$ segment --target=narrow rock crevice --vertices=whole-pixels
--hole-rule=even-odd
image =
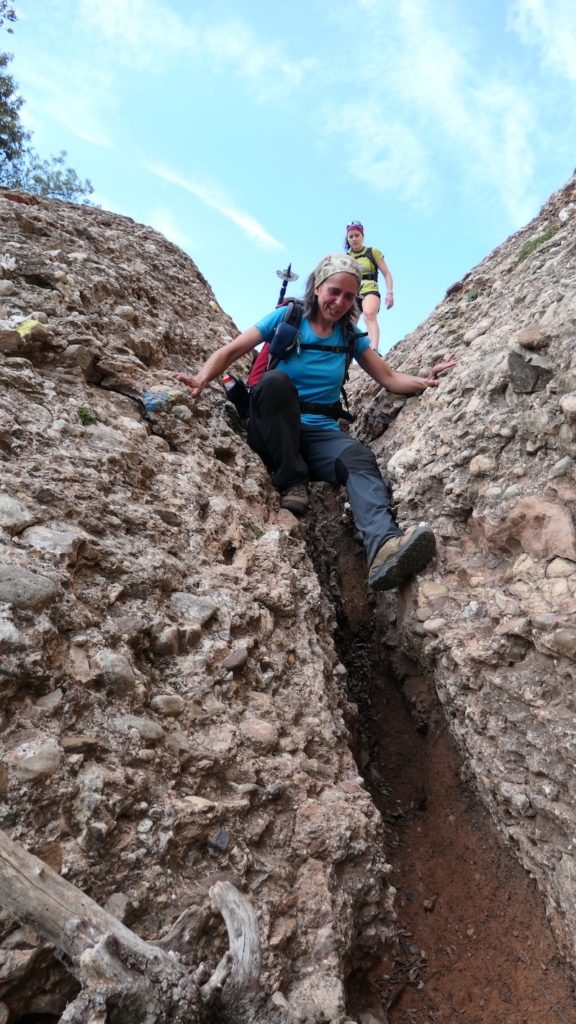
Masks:
[[[410,592],[376,596],[367,589],[364,552],[345,513],[343,496],[324,486],[315,489],[312,525],[308,543],[325,594],[337,610],[336,648],[348,674],[348,698],[357,708],[354,755],[366,785],[384,820],[386,840],[385,857],[393,869],[389,880],[395,889],[396,933],[381,962],[356,969],[348,979],[350,1016],[367,1024],[465,1020],[467,1024],[534,1024],[546,1021],[576,1024],[576,1002],[572,983],[546,919],[544,904],[535,884],[503,842],[488,813],[476,795],[452,736],[443,708],[418,664],[417,652],[393,650],[395,618],[411,600]]]

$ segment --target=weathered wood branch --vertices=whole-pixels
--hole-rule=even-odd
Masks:
[[[83,953],[97,945],[104,935],[113,936],[134,962],[158,964],[167,954],[140,938],[76,887],[57,874],[51,868],[0,832],[0,906],[23,922],[29,923],[40,936],[58,948],[73,964],[79,962]]]
[[[224,919],[228,933],[229,947],[232,959],[230,974],[226,984],[227,993],[255,991],[259,988],[259,979],[261,968],[261,950],[257,917],[249,901],[229,882],[221,881],[212,886],[209,891],[213,907],[219,910]]]
[[[248,900],[229,883],[220,881],[210,890],[213,906],[224,916],[231,949],[223,958],[212,976],[200,990],[193,974],[177,955],[139,937],[77,888],[0,832],[0,906],[18,919],[31,925],[38,935],[57,948],[84,989],[66,1009],[62,1018],[63,1024],[103,1024],[114,1020],[115,1010],[125,1019],[127,1011],[142,1024],[159,1024],[169,1018],[175,1024],[198,1024],[206,1018],[208,1004],[219,994],[229,1007],[228,1020],[240,1020],[244,1013],[236,1013],[235,1006],[260,1007],[259,984],[261,953],[257,918]],[[256,1016],[249,1010],[251,1020],[264,1019],[257,1010]]]

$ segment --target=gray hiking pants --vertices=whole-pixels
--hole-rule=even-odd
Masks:
[[[343,431],[310,427],[301,423],[297,391],[289,377],[281,371],[271,370],[265,373],[256,387],[252,389],[248,433],[248,444],[262,459],[271,472],[275,486],[281,492],[297,484],[312,481],[323,481],[345,487],[356,527],[362,535],[369,565],[384,541],[402,534],[392,515],[390,489],[383,479],[371,449]]]

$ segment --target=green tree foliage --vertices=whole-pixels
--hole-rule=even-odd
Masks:
[[[18,157],[22,152],[24,144],[28,137],[21,124],[19,113],[23,100],[15,94],[15,85],[11,76],[4,71],[11,58],[9,54],[0,53],[0,154],[8,160]]]
[[[15,92],[15,84],[12,77],[5,71],[12,56],[7,53],[0,53],[0,155],[8,160],[14,159],[22,154],[24,144],[28,138],[28,134],[22,127],[19,114],[23,101]],[[15,20],[15,11],[8,6],[7,0],[0,0],[0,28],[6,21],[11,22]],[[12,32],[12,28],[8,28],[7,32]]]
[[[9,5],[8,0],[0,0],[0,27],[3,25],[4,21],[8,21],[12,22],[16,20],[16,15],[14,9]],[[12,33],[12,29],[8,28],[7,31]]]
[[[70,201],[78,201],[78,197],[84,197],[84,204],[89,201],[85,198],[94,191],[89,179],[82,181],[73,169],[65,166],[66,151],[62,151],[59,155],[43,160],[32,148],[28,148],[17,158],[10,160],[0,160],[0,186],[11,188],[16,188],[32,193]]]
[[[73,169],[65,166],[66,153],[62,150],[59,155],[44,159],[29,145],[31,135],[24,128],[20,119],[20,110],[24,101],[16,92],[16,84],[6,69],[12,57],[7,53],[0,53],[0,186],[21,189],[28,192],[78,202],[90,203],[87,198],[94,190],[88,178],[82,181]],[[14,10],[9,5],[8,0],[0,0],[0,28],[7,22],[13,22],[16,17]],[[13,32],[9,26],[6,31]]]

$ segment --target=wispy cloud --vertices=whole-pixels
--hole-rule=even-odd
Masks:
[[[299,87],[317,65],[317,61],[312,58],[290,60],[284,50],[274,42],[264,39],[258,40],[252,31],[241,20],[237,19],[224,25],[215,26],[206,30],[203,36],[204,49],[212,64],[225,69],[234,69],[237,74],[246,80],[261,93],[260,98],[273,100],[285,92]]]
[[[184,53],[193,61],[201,54],[201,42],[198,32],[184,21],[169,5],[155,2],[155,0],[80,0],[79,11],[89,29],[112,47],[120,63],[134,67],[163,70],[168,61]]]
[[[61,63],[44,56],[41,71],[24,59],[20,61],[18,75],[27,99],[22,111],[22,121],[34,131],[43,122],[59,124],[82,140],[101,147],[108,147],[112,145],[110,126],[115,103],[110,85],[110,81],[105,74],[91,70],[79,70],[72,62],[63,70]]]
[[[576,81],[576,7],[572,0],[508,0],[477,16],[458,3],[437,4],[432,0],[397,0],[393,7],[382,0],[350,0],[345,6],[324,1],[311,5],[310,22],[321,12],[324,31],[296,37],[294,12],[306,10],[305,0],[295,4],[291,22],[271,36],[271,19],[258,17],[256,5],[236,6],[226,0],[213,7],[162,0],[44,0],[55,9],[68,10],[72,38],[64,60],[51,58],[62,38],[60,22],[49,45],[20,59],[18,78],[27,101],[22,114],[33,131],[41,121],[59,123],[98,146],[110,146],[120,120],[141,87],[141,108],[168,88],[176,110],[188,95],[195,97],[190,113],[210,138],[211,125],[221,125],[241,107],[246,116],[246,139],[263,140],[253,147],[254,160],[263,168],[270,129],[265,104],[285,113],[293,131],[296,109],[303,142],[287,144],[287,161],[309,155],[312,174],[320,174],[319,157],[334,177],[427,212],[454,193],[454,201],[490,202],[516,226],[534,214],[533,184],[541,153],[553,144],[569,153],[575,114],[556,103],[553,122],[547,116],[566,83]],[[229,195],[236,193],[236,167],[216,168],[215,178],[228,173],[229,193],[197,174],[194,149],[180,132],[178,156],[167,158],[182,167],[182,176],[163,166],[153,172],[220,213],[254,241],[273,250],[284,248],[254,217],[237,208]],[[527,76],[522,59],[505,64],[503,54],[517,54],[519,39],[535,73]],[[133,137],[129,120],[117,134],[118,151]],[[216,118],[210,121],[208,111],[212,91],[218,102]],[[506,44],[491,50],[494,27]],[[548,68],[545,90],[536,74]],[[217,149],[203,148],[205,160]],[[277,103],[281,96],[298,102]],[[509,33],[501,32],[505,16]]]
[[[398,0],[395,19],[380,6],[358,0],[364,6],[362,51],[358,55],[354,37],[350,39],[370,102],[345,108],[345,117],[334,116],[330,130],[341,130],[348,156],[349,172],[380,190],[397,194],[417,206],[425,205],[424,195],[436,195],[444,174],[453,179],[456,168],[458,181],[496,194],[514,222],[520,222],[531,207],[532,148],[538,120],[533,104],[536,99],[506,76],[506,69],[497,72],[478,59],[478,41],[468,23],[454,21],[454,12],[438,18],[438,7],[425,0]]]
[[[324,128],[342,137],[343,153],[350,173],[356,179],[369,185],[376,191],[387,191],[417,207],[426,206],[426,186],[432,176],[432,172],[425,146],[411,128],[397,120],[389,120],[385,110],[379,103],[368,105],[361,102],[344,104],[332,113],[324,115]]]
[[[271,101],[299,86],[316,63],[314,58],[289,59],[286,50],[269,38],[259,37],[241,17],[211,23],[203,10],[201,18],[190,12],[183,18],[168,5],[154,0],[81,0],[80,10],[86,23],[114,48],[119,62],[132,67],[147,68],[154,73],[162,72],[174,59],[224,72],[229,76],[245,82],[256,99]]]
[[[238,226],[251,239],[266,247],[283,250],[285,246],[268,233],[257,220],[250,215],[236,208],[223,196],[220,188],[216,186],[203,184],[199,182],[185,178],[167,168],[156,165],[148,165],[148,170],[158,177],[185,190],[195,196],[202,204],[215,210]]]
[[[508,22],[510,28],[515,31],[523,42],[535,48],[540,53],[543,64],[571,82],[576,82],[576,9],[572,0],[512,0],[509,11]]]

